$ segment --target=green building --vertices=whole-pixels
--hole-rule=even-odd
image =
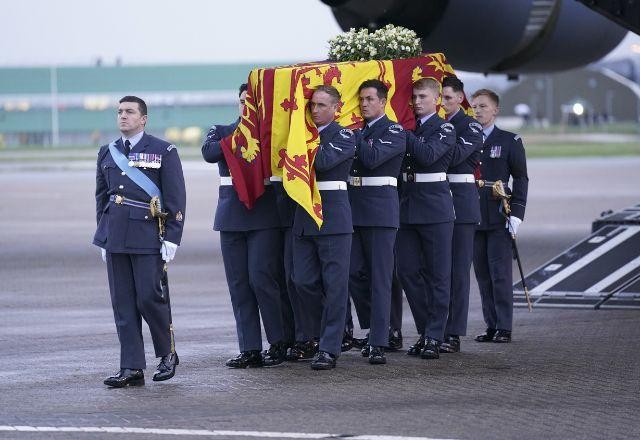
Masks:
[[[262,66],[254,64],[222,64],[218,65],[180,65],[35,68],[0,68],[0,146],[9,147],[23,145],[94,145],[108,142],[119,135],[116,123],[117,100],[126,95],[138,95],[147,102],[149,109],[148,131],[176,143],[185,144],[198,144],[211,124],[228,124],[237,117],[238,84],[245,82],[251,69]]]

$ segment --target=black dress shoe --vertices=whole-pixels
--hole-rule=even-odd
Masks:
[[[403,340],[402,333],[400,329],[390,329],[389,336],[389,341],[388,348],[390,351],[394,351],[402,349],[403,345]]]
[[[484,333],[481,334],[476,336],[475,339],[476,342],[492,342],[494,337],[496,333],[496,329],[491,328],[487,328]]]
[[[367,347],[370,347],[370,351],[368,356],[368,360],[370,364],[386,364],[386,358],[384,354],[384,348],[382,347],[370,346]]]
[[[285,358],[288,361],[301,361],[310,360],[314,357],[318,350],[318,345],[319,345],[317,341],[299,341],[294,344],[294,346],[288,349]]]
[[[444,342],[440,346],[440,353],[455,353],[460,351],[460,340],[459,336],[453,335],[446,335]]]
[[[426,359],[439,359],[439,348],[441,343],[439,341],[429,337],[425,338],[425,344],[423,349],[421,353],[421,358]]]
[[[336,358],[332,354],[323,351],[319,351],[312,360],[311,365],[312,370],[327,370],[335,368],[336,364]]]
[[[342,342],[341,345],[341,352],[345,352],[350,350],[354,347],[353,343],[354,339],[352,335],[352,330],[345,329]]]
[[[251,350],[242,352],[236,357],[230,359],[225,362],[225,365],[231,368],[255,368],[263,366],[263,360],[261,352],[258,350]]]
[[[284,362],[287,349],[287,345],[282,342],[277,342],[279,343],[272,344],[268,350],[264,351],[263,356],[263,366],[268,367],[278,365]]]
[[[113,387],[119,388],[129,386],[139,386],[144,385],[144,374],[143,370],[139,369],[121,369],[119,372],[109,377],[104,380],[104,384],[108,386]]]
[[[169,353],[171,354],[162,357],[160,362],[155,372],[153,377],[153,381],[162,381],[170,379],[175,375],[175,371],[176,367],[179,363],[179,359],[177,353]]]
[[[510,343],[511,341],[511,331],[505,330],[497,330],[497,331],[493,339],[494,344],[495,343]]]
[[[356,348],[361,349],[365,347],[368,343],[369,337],[369,336],[368,332],[364,338],[353,338],[353,346]]]
[[[407,355],[414,356],[419,356],[421,353],[424,347],[425,341],[424,336],[421,335],[418,340],[414,344],[410,346],[407,352]]]

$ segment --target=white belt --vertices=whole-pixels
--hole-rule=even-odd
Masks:
[[[319,190],[347,190],[347,183],[344,181],[317,181],[316,183]]]
[[[220,186],[230,186],[233,184],[231,176],[220,176]],[[269,178],[265,178],[263,182],[265,186],[266,185],[271,185],[271,182]]]
[[[447,174],[447,177],[450,183],[474,183],[475,185],[475,176],[472,174]]]
[[[397,180],[395,177],[385,176],[377,176],[363,177],[349,176],[349,184],[353,186],[397,186]]]
[[[403,173],[403,179],[405,182],[410,181],[410,177],[413,177],[413,182],[418,183],[425,183],[438,182],[445,181],[447,177],[446,173],[442,172],[438,173],[419,173],[411,174]]]
[[[272,176],[268,179],[272,182],[282,182],[283,180],[284,179],[280,176]]]

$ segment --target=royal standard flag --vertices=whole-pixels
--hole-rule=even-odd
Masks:
[[[415,129],[415,120],[411,107],[412,83],[421,78],[432,78],[440,82],[445,76],[456,75],[443,54],[426,54],[416,58],[380,61],[348,62],[319,62],[269,68],[254,69],[249,76],[246,106],[239,125],[235,132],[223,142],[223,150],[233,178],[233,182],[240,199],[249,209],[264,191],[264,180],[271,176],[281,176],[287,193],[314,218],[319,228],[322,223],[322,205],[312,165],[319,143],[319,134],[307,109],[314,90],[318,85],[332,85],[342,94],[336,119],[339,124],[351,128],[361,128],[363,121],[359,109],[358,88],[363,81],[370,79],[379,79],[389,87],[386,111],[387,116],[407,129]]]

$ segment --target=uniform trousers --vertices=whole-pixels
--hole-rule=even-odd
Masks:
[[[282,257],[282,264],[283,270],[281,271],[282,277],[280,281],[281,295],[281,303],[283,330],[283,340],[289,343],[297,340],[296,323],[294,307],[294,303],[296,299],[295,292],[295,287],[292,278],[292,251],[291,236],[292,238],[291,228],[281,228],[283,250],[279,253]]]
[[[145,369],[146,365],[142,329],[142,318],[146,321],[149,327],[154,347],[156,357],[167,356],[171,351],[170,325],[171,321],[169,306],[161,297],[161,287],[160,282],[164,262],[159,254],[131,254],[107,252],[107,266],[108,278],[114,317],[121,348],[120,363],[120,368],[139,369]]]
[[[353,241],[351,249],[349,284],[349,292],[356,308],[360,322],[361,328],[370,328],[368,343],[373,346],[387,347],[388,343],[394,262],[394,248],[397,232],[397,228],[383,227],[366,227],[354,226]],[[369,318],[369,322],[364,321]]]
[[[392,283],[392,289],[390,313],[390,328],[395,330],[396,329],[402,329],[403,305],[403,290],[397,274],[397,261],[394,257],[394,269]]]
[[[513,316],[513,298],[512,245],[510,235],[505,227],[489,230],[477,230],[475,234],[473,259],[474,269],[480,292],[484,319],[488,328],[506,330],[511,331]]]
[[[293,250],[294,236],[290,227],[283,229],[284,247],[284,265],[287,289],[291,312],[293,317],[296,341],[309,341],[320,336],[320,327],[321,313],[317,310],[321,309],[321,303],[315,304],[309,304],[312,299],[301,298],[296,289],[293,272],[294,268],[294,257]]]
[[[400,280],[412,312],[418,333],[440,341],[444,340],[444,333],[447,320],[450,296],[451,270],[452,257],[451,252],[453,228],[453,221],[443,223],[429,224],[401,225],[398,235],[398,272]]]
[[[471,266],[473,259],[473,245],[476,228],[476,225],[472,223],[456,223],[454,226],[452,248],[451,297],[450,295],[449,313],[445,333],[445,335],[451,335],[462,336],[466,335],[469,303],[470,281],[470,276]]]
[[[262,350],[262,342],[260,320],[261,315],[268,342],[272,344],[283,341],[284,337],[282,321],[281,295],[282,291],[280,284],[282,277],[282,257],[279,251],[282,247],[282,234],[278,228],[236,232],[220,231],[221,247],[226,276],[235,318],[240,351]]]
[[[294,280],[298,294],[303,301],[307,315],[315,319],[319,312],[321,313],[319,350],[327,352],[337,357],[340,355],[345,323],[348,294],[349,262],[349,254],[352,239],[351,234],[332,234],[334,235],[294,236],[293,254],[294,258]]]

